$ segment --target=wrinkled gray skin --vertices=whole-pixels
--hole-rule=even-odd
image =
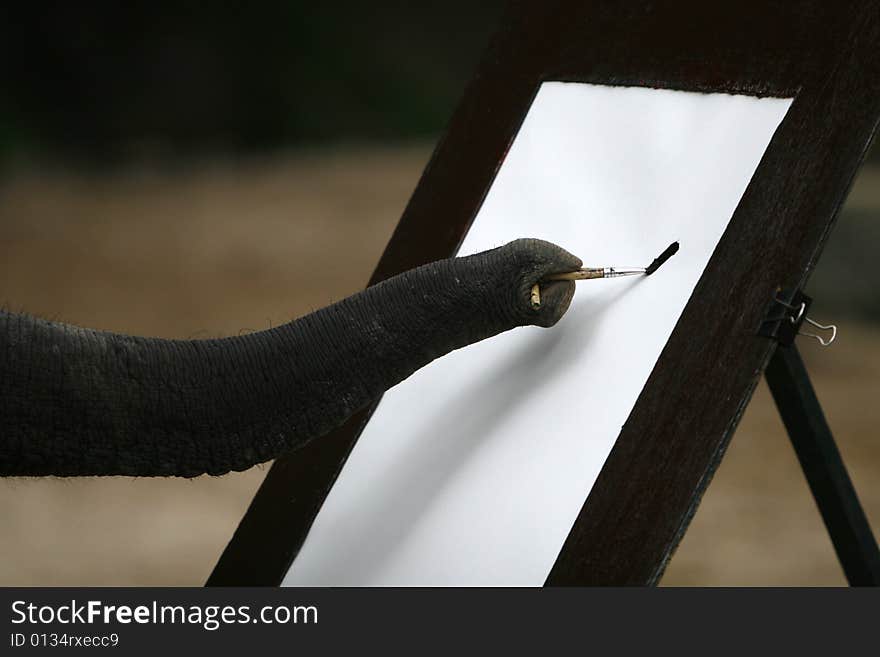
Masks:
[[[387,390],[433,360],[449,352],[522,325],[552,326],[565,314],[574,293],[574,282],[565,281],[541,284],[542,306],[536,310],[530,303],[530,287],[544,276],[581,267],[580,260],[552,243],[522,239],[485,253],[435,262],[404,273],[283,326],[243,336],[209,340],[162,340],[102,332],[0,311],[0,475],[77,475],[193,476],[243,470],[276,457],[334,429]]]

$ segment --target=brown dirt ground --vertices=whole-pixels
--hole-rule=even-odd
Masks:
[[[147,168],[107,176],[32,169],[0,181],[0,302],[11,308],[92,327],[167,337],[227,335],[280,323],[356,291],[365,283],[429,155],[428,147],[417,145],[383,149],[349,149],[246,162],[218,162],[171,171]],[[0,585],[198,585],[203,583],[265,473],[263,467],[245,473],[191,480],[82,479],[11,479],[0,481],[0,513],[4,527],[0,540]],[[684,540],[663,579],[668,585],[833,585],[845,582],[766,388],[762,383]],[[829,351],[803,344],[819,394],[873,525],[880,528],[880,328],[844,323],[840,341]]]

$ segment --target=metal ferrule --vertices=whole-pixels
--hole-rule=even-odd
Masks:
[[[646,273],[644,268],[621,268],[607,267],[603,269],[603,278],[612,278],[616,277],[637,275]]]

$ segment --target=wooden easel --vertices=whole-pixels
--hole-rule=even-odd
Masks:
[[[795,343],[795,339],[805,322],[810,321],[807,315],[812,299],[799,291],[775,298],[759,333],[778,342],[765,373],[771,392],[849,583],[853,586],[880,586],[880,551],[851,481],[810,380],[809,375]],[[831,343],[819,338],[825,347]]]
[[[880,14],[872,1],[805,0],[797,3],[767,3],[762,0],[649,2],[642,0],[608,3],[577,0],[513,3],[420,181],[372,277],[370,285],[429,261],[455,255],[543,80],[794,98],[788,114],[772,139],[726,230],[644,387],[549,574],[545,585],[655,585],[688,525],[764,369],[852,583],[876,583],[876,545],[866,539],[864,519],[835,450],[795,351],[757,334],[778,289],[801,289],[814,265],[880,120]],[[374,407],[359,413],[340,429],[275,462],[208,581],[208,585],[279,585]]]

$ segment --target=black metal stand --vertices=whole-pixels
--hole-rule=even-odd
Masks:
[[[776,329],[772,330],[779,343],[765,373],[773,397],[795,450],[850,586],[880,586],[880,551],[816,396],[807,371],[793,340],[810,300],[800,293],[793,297],[791,303],[780,304],[793,310],[792,319],[784,317],[784,331],[792,335],[781,339]],[[770,322],[779,322],[783,319],[771,316]]]

